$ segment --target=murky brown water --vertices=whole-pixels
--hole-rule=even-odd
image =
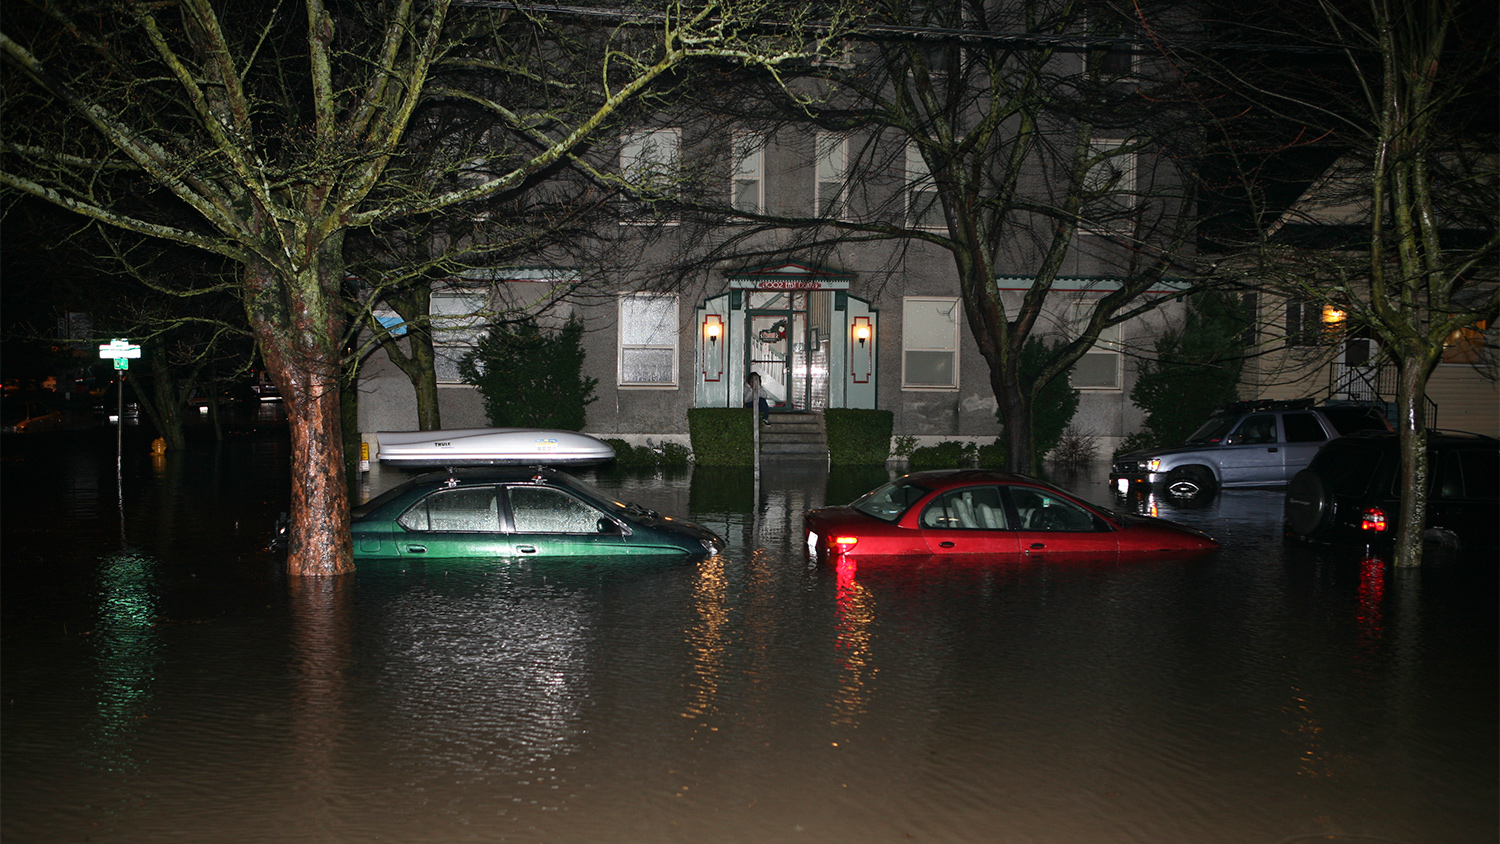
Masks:
[[[116,495],[113,438],[4,441],[1,833],[6,842],[1045,842],[1052,843],[1495,842],[1500,778],[1496,560],[1456,560],[1407,573],[1279,543],[1280,493],[1231,491],[1208,509],[1165,514],[1215,532],[1225,547],[1209,559],[1085,568],[1037,565],[859,570],[851,579],[804,562],[801,511],[870,487],[882,473],[767,473],[758,504],[747,474],[705,471],[675,479],[604,475],[590,480],[650,506],[709,524],[731,541],[728,554],[701,563],[444,562],[374,565],[338,582],[288,583],[260,546],[286,495],[286,446],[275,437],[246,437],[158,462],[126,455],[123,507]],[[1103,480],[1088,474],[1062,481],[1103,498]]]

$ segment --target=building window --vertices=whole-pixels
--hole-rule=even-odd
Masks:
[[[1137,153],[1123,151],[1128,141],[1096,139],[1090,142],[1090,158],[1093,162],[1085,176],[1083,187],[1085,193],[1083,214],[1093,230],[1100,232],[1129,232],[1134,226],[1133,211],[1136,204]]]
[[[1122,335],[1120,324],[1102,328],[1094,345],[1075,364],[1069,375],[1071,387],[1082,390],[1121,390],[1123,357],[1121,341]],[[1092,314],[1094,302],[1079,302],[1074,305],[1072,314],[1073,336],[1079,335]]]
[[[436,380],[441,383],[460,383],[459,362],[475,348],[486,330],[490,301],[488,291],[450,290],[432,293],[429,309],[431,318],[436,375]]]
[[[678,316],[677,297],[673,294],[642,294],[622,295],[619,310],[619,384],[626,387],[675,387],[677,382],[678,336]]]
[[[1479,364],[1484,362],[1487,345],[1486,332],[1490,323],[1485,319],[1451,333],[1445,340],[1442,358],[1442,363],[1465,364]]]
[[[1101,15],[1089,21],[1091,44],[1087,54],[1088,70],[1106,78],[1129,75],[1136,70],[1135,41],[1138,34],[1135,22],[1112,16]]]
[[[846,138],[826,133],[819,133],[816,138],[815,189],[815,209],[818,216],[841,219],[845,213],[845,194],[848,159],[848,142]]]
[[[960,308],[958,298],[926,298],[912,297],[903,300],[903,389],[956,389],[958,385],[958,329]]]
[[[1303,347],[1318,346],[1322,344],[1323,330],[1324,304],[1315,301],[1295,299],[1290,299],[1286,301],[1285,320],[1285,346],[1290,347]]]
[[[680,130],[675,127],[626,133],[621,139],[620,170],[623,177],[645,196],[636,200],[635,216],[659,216],[651,211],[652,201],[667,198],[675,193],[679,158]]]
[[[946,222],[935,183],[916,143],[907,145],[906,156],[907,184],[907,214],[910,225],[921,228],[946,228]]]
[[[764,211],[764,147],[760,138],[750,132],[735,132],[732,141],[732,157],[731,204],[735,210],[746,213],[758,214]]]

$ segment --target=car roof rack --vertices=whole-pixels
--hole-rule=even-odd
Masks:
[[[1313,407],[1316,402],[1312,399],[1281,400],[1264,399],[1260,400],[1250,400],[1228,403],[1215,408],[1214,415],[1222,415],[1267,410],[1305,409]]]

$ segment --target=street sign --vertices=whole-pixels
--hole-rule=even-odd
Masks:
[[[136,359],[141,357],[141,347],[124,339],[114,339],[109,343],[99,345],[99,358],[128,359]]]

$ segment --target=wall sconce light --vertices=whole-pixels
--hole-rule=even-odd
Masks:
[[[717,316],[712,315],[707,318],[704,328],[704,333],[706,338],[712,343],[716,343],[720,336],[722,329],[722,325]]]
[[[1330,326],[1339,324],[1345,321],[1347,313],[1343,310],[1331,305],[1327,305],[1323,307],[1322,320],[1325,324]]]
[[[854,336],[862,349],[869,339],[871,334],[870,326],[866,324],[860,323],[855,326],[854,331]]]

